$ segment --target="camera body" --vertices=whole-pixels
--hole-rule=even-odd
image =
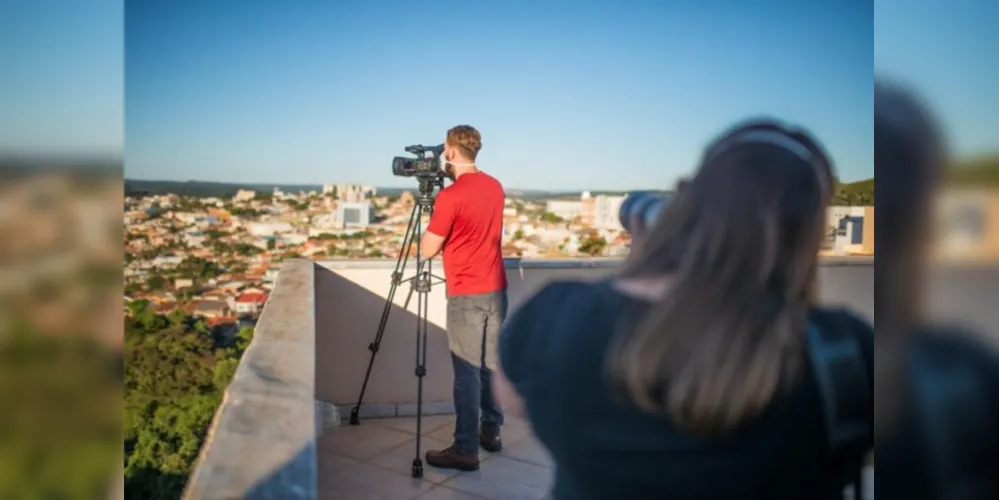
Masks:
[[[416,158],[406,157],[394,157],[392,164],[392,173],[397,176],[404,177],[443,177],[444,175],[442,160],[444,144],[435,146],[413,145],[405,148],[406,152],[416,155]]]

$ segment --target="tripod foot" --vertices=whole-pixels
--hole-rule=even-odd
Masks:
[[[359,425],[359,408],[357,407],[353,407],[355,408],[352,408],[350,417],[349,421],[350,425],[355,425],[353,426]]]
[[[423,478],[423,467],[422,460],[418,458],[413,460],[412,471],[412,478]]]

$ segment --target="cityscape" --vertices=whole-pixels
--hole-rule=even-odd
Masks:
[[[420,190],[387,167],[410,144],[441,144],[449,128],[465,123],[481,131],[481,152],[469,159],[507,186],[501,233],[507,285],[504,306],[512,316],[551,282],[604,280],[618,271],[634,245],[618,214],[633,188],[670,200],[696,170],[713,139],[740,121],[769,116],[810,136],[832,161],[833,184],[814,283],[820,305],[847,309],[873,324],[875,297],[875,136],[871,82],[892,81],[922,93],[944,132],[950,162],[934,214],[913,210],[913,226],[930,229],[938,262],[927,269],[926,318],[988,334],[999,324],[999,167],[990,65],[973,60],[995,41],[994,9],[938,4],[827,2],[807,6],[665,2],[483,3],[341,2],[89,2],[54,5],[37,0],[0,6],[0,38],[7,36],[13,78],[0,79],[3,115],[0,138],[0,393],[7,437],[0,449],[0,498],[114,498],[156,500],[223,498],[552,499],[570,463],[556,463],[535,415],[507,415],[501,453],[482,451],[480,471],[466,473],[428,467],[417,474],[414,458],[453,444],[456,424],[448,290],[392,272],[397,258],[415,260],[417,247],[402,245]],[[874,499],[873,456],[851,496]],[[766,467],[768,485],[794,477],[776,462],[753,461]],[[897,208],[880,228],[907,212],[909,199],[891,206],[884,190],[881,209]],[[437,258],[432,271],[447,279]]]
[[[416,200],[411,190],[387,196],[372,186],[325,184],[320,191],[283,192],[279,187],[267,192],[241,189],[229,197],[195,197],[172,194],[126,196],[124,202],[125,301],[146,300],[161,314],[177,309],[207,319],[209,326],[235,326],[256,316],[266,302],[281,262],[288,259],[334,260],[347,259],[397,259],[403,250],[402,241]],[[590,258],[623,258],[628,252],[632,239],[619,222],[619,210],[626,196],[582,193],[574,197],[564,196],[552,199],[527,199],[508,197],[504,207],[503,254],[509,258],[542,259]],[[829,208],[830,226],[824,255],[873,255],[873,225],[863,223],[873,219],[873,206],[839,206]],[[415,244],[407,251],[415,258]]]

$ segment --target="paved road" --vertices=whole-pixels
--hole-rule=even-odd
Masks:
[[[971,265],[942,267],[932,272],[928,306],[929,313],[936,321],[951,322],[969,326],[999,341],[999,266]],[[820,274],[822,298],[824,302],[849,306],[873,320],[874,316],[873,295],[875,287],[873,263],[866,265],[853,263],[849,265],[824,265]]]

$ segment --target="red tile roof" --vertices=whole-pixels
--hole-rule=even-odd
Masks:
[[[245,293],[236,298],[236,302],[243,303],[257,303],[262,304],[266,302],[268,298],[269,294],[265,293]]]
[[[238,322],[238,318],[234,317],[216,317],[212,318],[207,318],[206,322],[209,327],[217,326],[223,324],[235,324]]]

